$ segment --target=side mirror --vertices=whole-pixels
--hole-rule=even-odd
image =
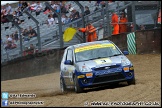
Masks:
[[[67,60],[63,63],[67,65],[72,65],[72,61],[71,60]]]
[[[129,55],[129,52],[127,51],[123,51],[124,56],[125,55]]]

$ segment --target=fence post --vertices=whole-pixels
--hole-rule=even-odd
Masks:
[[[84,29],[85,27],[85,23],[84,12],[84,8],[78,1],[74,1],[80,8],[82,12],[82,22]],[[86,37],[84,32],[83,35],[83,42],[86,42]]]
[[[106,1],[106,14],[107,26],[107,30],[108,36],[111,36],[110,27],[111,29],[110,24],[109,12],[108,9],[109,11],[108,1]]]
[[[132,17],[133,23],[134,33],[136,30],[136,18],[135,15],[136,17],[135,12],[135,5],[136,1],[132,1]]]
[[[23,12],[25,13],[36,23],[37,29],[37,33],[38,45],[38,49],[40,53],[41,51],[41,44],[40,33],[39,22],[26,10]]]
[[[60,42],[60,48],[63,48],[64,46],[63,37],[62,24],[61,18],[61,14],[58,14],[51,6],[48,2],[45,2],[45,4],[49,9],[50,7],[50,10],[56,14],[58,16],[59,28]]]
[[[23,48],[22,45],[23,47],[22,42],[21,27],[19,25],[14,22],[13,17],[11,19],[11,15],[8,15],[7,18],[9,21],[17,27],[19,31],[20,41],[20,53],[22,57],[23,55]]]

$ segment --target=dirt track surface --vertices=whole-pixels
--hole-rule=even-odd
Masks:
[[[161,56],[160,54],[158,55],[131,55],[127,56],[132,62],[134,64],[136,83],[136,85],[133,85],[127,86],[127,83],[122,83],[118,86],[112,87],[114,86],[109,86],[91,89],[87,90],[83,93],[77,94],[73,91],[69,91],[69,92],[64,94],[60,92],[59,83],[59,72],[55,72],[55,73],[38,76],[27,78],[17,79],[15,80],[1,81],[1,92],[6,91],[10,93],[20,94],[21,93],[32,93],[36,94],[36,98],[28,98],[30,99],[24,98],[19,99],[13,98],[8,100],[17,101],[44,101],[44,105],[37,105],[40,106],[79,106],[84,107],[84,104],[87,100],[89,103],[94,101],[111,102],[115,102],[115,101],[119,102],[123,101],[136,102],[144,101],[142,102],[150,102],[150,103],[155,101],[159,103],[161,107]]]

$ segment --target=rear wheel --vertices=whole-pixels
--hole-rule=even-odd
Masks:
[[[128,85],[135,85],[136,84],[135,79],[134,77],[132,80],[127,81]]]
[[[61,92],[65,92],[67,90],[66,87],[66,86],[64,82],[63,78],[60,78],[60,86]]]
[[[75,74],[74,81],[74,88],[76,93],[80,93],[83,92],[83,88],[80,87],[78,83],[77,76]]]

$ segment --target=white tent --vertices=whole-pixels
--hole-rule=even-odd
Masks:
[[[10,3],[9,4],[20,2],[18,1],[1,1],[1,5],[6,5],[6,3]]]

